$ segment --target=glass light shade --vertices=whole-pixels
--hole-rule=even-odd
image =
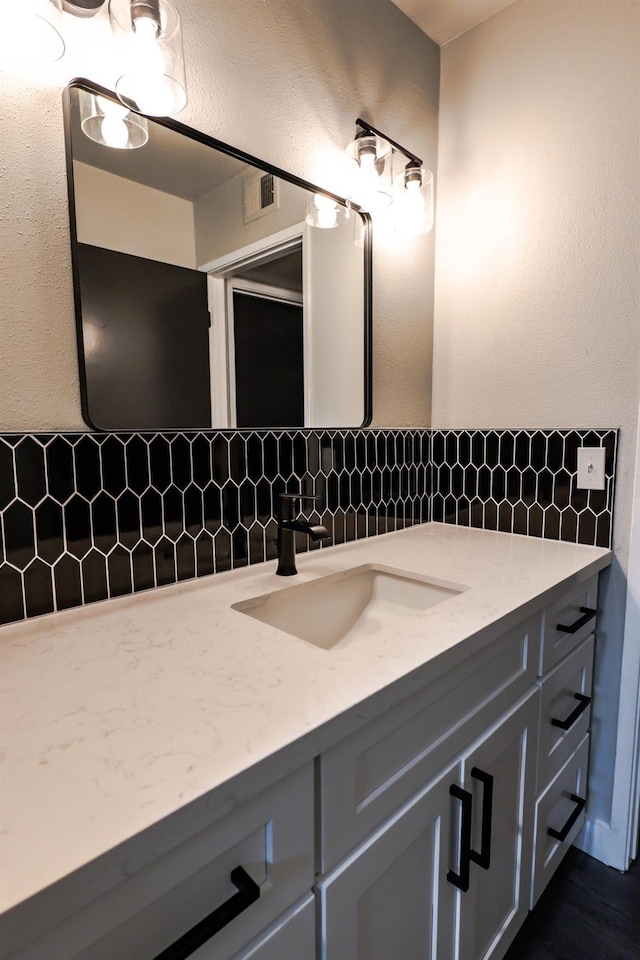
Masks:
[[[61,25],[61,0],[14,0],[4,5],[2,13],[3,21],[0,31],[0,68],[26,66],[57,61],[64,55],[65,45],[60,29]]]
[[[127,107],[109,98],[96,95],[84,90],[79,90],[79,101],[81,127],[86,136],[101,145],[117,149],[135,149],[144,146],[148,140],[148,122],[146,118],[130,111]]]
[[[410,163],[401,176],[401,184],[399,188],[395,208],[395,229],[397,233],[407,236],[418,236],[428,233],[434,226],[433,175],[430,170]]]
[[[124,66],[116,85],[116,92],[122,103],[131,109],[150,116],[174,116],[185,107],[187,100],[186,81],[180,15],[171,0],[109,0],[109,13],[112,30],[120,45]]]
[[[346,153],[357,165],[355,185],[349,198],[364,210],[373,214],[387,207],[392,203],[391,170],[391,144],[383,138],[372,133],[363,131],[347,146]]]
[[[335,228],[349,221],[350,212],[348,207],[321,193],[314,193],[308,192],[306,203],[306,222],[311,226],[323,229],[330,229]]]

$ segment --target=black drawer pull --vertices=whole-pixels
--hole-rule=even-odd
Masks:
[[[492,819],[493,799],[493,776],[474,766],[471,770],[471,776],[484,784],[481,835],[481,848],[479,852],[471,850],[469,855],[471,860],[482,868],[488,870],[490,866],[491,852]]]
[[[573,725],[586,710],[592,701],[592,698],[580,693],[575,693],[574,698],[580,702],[578,704],[565,720],[561,720],[551,717],[551,725],[558,727],[565,731],[569,730]]]
[[[469,888],[470,876],[470,868],[472,821],[472,805],[473,799],[472,794],[456,785],[452,785],[449,792],[451,796],[461,801],[460,868],[460,872],[456,873],[452,870],[447,871],[447,880],[463,892],[467,892]]]
[[[232,870],[230,876],[231,881],[237,887],[238,892],[232,896],[157,956],[154,960],[184,960],[195,952],[199,948],[244,911],[248,907],[260,897],[260,887],[241,866]]]
[[[562,829],[558,831],[552,828],[548,828],[547,833],[554,839],[560,842],[564,842],[586,805],[586,798],[581,798],[574,794],[570,794],[570,800],[576,805]]]
[[[595,618],[598,610],[586,607],[580,607],[580,611],[582,616],[570,625],[557,624],[556,628],[557,631],[569,634],[574,634],[577,632],[591,620]]]

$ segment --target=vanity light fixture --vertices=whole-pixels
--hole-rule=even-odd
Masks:
[[[14,0],[4,6],[2,27],[0,33],[0,69],[55,62],[64,55],[65,45],[61,31],[61,23],[62,13],[61,0]]]
[[[129,110],[126,106],[107,97],[81,90],[79,90],[79,106],[81,127],[86,136],[100,145],[117,149],[135,149],[144,146],[148,140],[148,122],[146,118]]]
[[[123,71],[116,83],[116,93],[124,105],[137,112],[151,116],[173,116],[183,109],[187,101],[186,83],[181,24],[179,13],[171,0],[109,0],[109,15],[113,34],[120,42],[125,63]]]
[[[363,208],[373,213],[394,201],[395,231],[412,237],[426,233],[433,228],[433,174],[423,166],[422,159],[359,117],[355,123],[360,129],[354,141],[347,149],[347,153],[358,161],[361,173],[365,178],[366,187],[363,196],[356,195],[352,196]],[[385,197],[385,202],[380,202],[381,195]]]
[[[314,193],[308,192],[306,206],[306,222],[311,226],[323,229],[330,229],[335,228],[347,222],[350,215],[349,207],[337,202],[334,198],[322,193]]]

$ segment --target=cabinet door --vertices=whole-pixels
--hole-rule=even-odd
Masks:
[[[534,799],[535,761],[537,744],[538,690],[534,690],[472,746],[463,759],[463,788],[472,795],[472,857],[469,888],[466,892],[459,891],[457,904],[458,960],[496,960],[504,954],[511,940],[527,914],[529,902]]]
[[[449,791],[451,784],[459,784],[460,764],[455,763],[398,812],[385,826],[366,841],[318,885],[321,915],[321,960],[450,960],[453,955],[455,888],[443,881],[450,866],[453,802]]]

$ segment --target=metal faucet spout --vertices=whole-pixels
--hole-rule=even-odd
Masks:
[[[329,533],[326,527],[322,525],[313,525],[306,521],[299,519],[284,521],[280,524],[281,529],[290,530],[300,532],[308,535],[311,540],[315,542],[329,537]]]

